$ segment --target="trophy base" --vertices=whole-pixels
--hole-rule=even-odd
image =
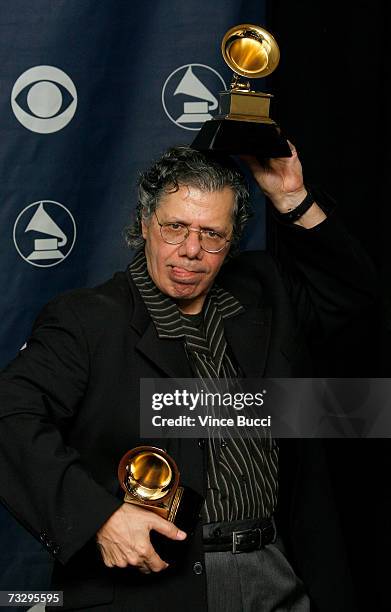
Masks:
[[[291,152],[287,140],[282,136],[278,127],[275,123],[259,123],[252,121],[242,121],[226,119],[213,119],[204,123],[200,131],[192,143],[192,148],[202,151],[208,150],[233,155],[247,154],[254,155],[259,158],[291,157]]]

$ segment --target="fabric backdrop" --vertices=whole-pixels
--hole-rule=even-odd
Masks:
[[[128,263],[130,255],[123,238],[123,229],[130,221],[135,204],[135,182],[140,171],[169,146],[191,142],[204,121],[216,114],[218,93],[229,84],[231,74],[220,53],[220,42],[228,27],[244,22],[265,24],[265,7],[262,1],[217,0],[210,2],[167,0],[148,2],[117,0],[14,0],[0,4],[0,130],[0,252],[0,318],[2,322],[0,358],[0,367],[5,365],[24,343],[37,312],[51,297],[72,288],[97,284]],[[0,588],[45,588],[51,566],[46,553],[5,511],[0,507]],[[263,208],[259,205],[245,240],[245,248],[264,247]]]

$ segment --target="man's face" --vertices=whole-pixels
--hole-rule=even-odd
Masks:
[[[147,223],[142,222],[142,231],[145,242],[145,250],[149,273],[153,281],[162,292],[175,300],[183,313],[194,314],[201,311],[206,296],[228,252],[230,243],[226,243],[226,247],[218,253],[208,253],[201,248],[200,235],[196,232],[190,231],[187,239],[179,245],[168,244],[163,241],[155,214],[153,214]],[[231,188],[227,187],[219,191],[207,192],[191,186],[183,185],[175,192],[165,194],[160,201],[156,211],[160,223],[181,223],[193,229],[209,229],[224,235],[228,239],[232,238],[234,194]]]

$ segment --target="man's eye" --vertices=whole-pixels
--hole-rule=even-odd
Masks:
[[[174,231],[180,232],[185,227],[181,224],[177,223],[168,223],[167,225],[166,223],[166,227],[171,230]]]
[[[214,231],[210,230],[209,229],[206,233],[206,235],[208,238],[215,239],[220,239],[224,237],[220,234]]]

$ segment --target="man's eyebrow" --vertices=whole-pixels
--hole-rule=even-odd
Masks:
[[[212,231],[217,233],[224,234],[226,230],[225,230],[220,227],[216,227],[202,226],[201,229],[208,231]]]
[[[178,223],[188,227],[190,227],[191,224],[188,223],[182,219],[178,217],[172,216],[168,216],[168,218],[163,222],[166,223]],[[209,231],[213,231],[222,234],[229,230],[224,229],[220,226],[200,226],[200,229]]]
[[[172,215],[173,216],[168,215],[167,219],[165,219],[164,223],[179,223],[185,225],[189,225],[183,220],[182,220],[179,218]]]

